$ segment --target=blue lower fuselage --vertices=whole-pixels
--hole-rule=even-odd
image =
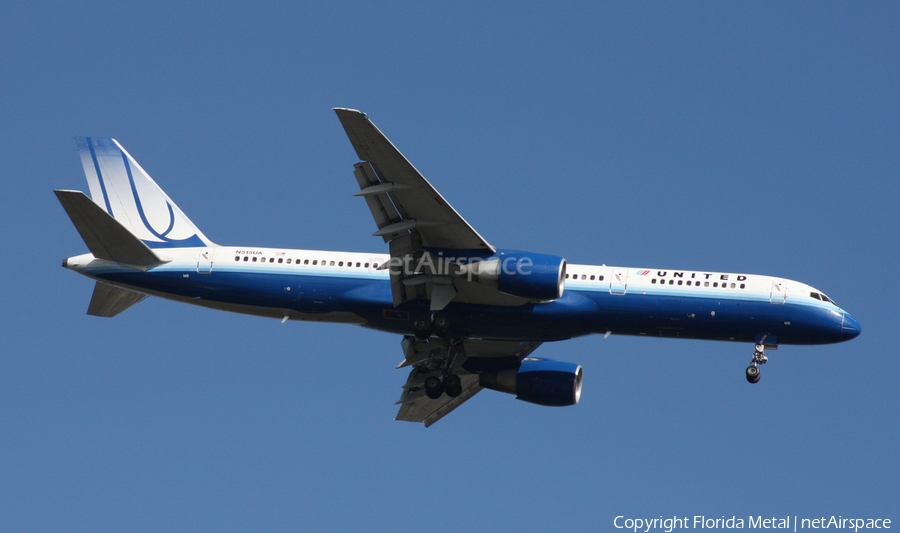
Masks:
[[[685,294],[672,294],[664,291],[628,290],[623,294],[613,293],[601,285],[595,289],[567,288],[562,297],[550,302],[508,306],[451,303],[441,312],[449,320],[451,337],[546,341],[559,340],[598,333],[749,342],[759,342],[765,338],[773,344],[824,344],[848,340],[859,334],[859,326],[851,316],[836,306],[814,305],[789,299],[776,303],[762,297]],[[408,335],[414,333],[413,321],[431,316],[428,300],[415,301],[393,306],[389,281],[385,275],[367,277],[217,270],[201,274],[195,269],[165,268],[142,272],[117,267],[84,272],[95,278],[155,295],[208,307],[279,318],[357,323],[377,330]]]

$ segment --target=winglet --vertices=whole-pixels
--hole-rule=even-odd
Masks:
[[[167,262],[159,257],[143,242],[89,198],[82,191],[54,190],[55,194],[90,251],[97,258],[111,261],[142,270],[146,270]]]

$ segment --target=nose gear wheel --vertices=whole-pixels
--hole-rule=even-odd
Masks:
[[[756,383],[760,380],[761,376],[759,365],[765,364],[768,360],[765,354],[765,345],[761,344],[755,346],[751,364],[746,368],[745,372],[746,378],[749,383]]]

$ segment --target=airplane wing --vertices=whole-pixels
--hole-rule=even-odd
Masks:
[[[397,368],[412,366],[401,396],[397,403],[401,405],[396,420],[424,423],[427,428],[482,390],[477,372],[493,370],[520,361],[534,351],[542,343],[536,342],[502,341],[469,339],[455,340],[432,338],[421,340],[407,335],[402,342],[405,358]],[[431,376],[440,376],[447,367],[461,379],[462,393],[453,399],[445,393],[437,399],[431,399],[425,394],[424,381]]]
[[[422,258],[426,248],[494,254],[495,249],[471,227],[363,113],[352,109],[334,108],[361,162],[355,165],[354,174],[361,189],[357,194],[365,199],[376,223],[377,231],[372,235],[382,237],[389,245],[392,259]],[[395,306],[413,299],[431,299],[433,310],[440,310],[456,296],[457,290],[449,279],[437,280],[431,275],[427,279],[404,272],[391,271],[392,294]]]
[[[379,230],[374,235],[383,237],[386,243],[411,230],[419,233],[423,246],[434,248],[495,251],[453,208],[363,113],[355,110],[336,108],[336,112],[359,158],[363,163],[356,165],[356,174],[361,190],[357,195],[365,197]]]
[[[433,267],[444,253],[446,257],[485,257],[495,255],[498,251],[475,231],[363,113],[352,109],[334,108],[360,160],[353,168],[360,190],[356,195],[365,199],[377,226],[374,236],[379,236],[389,245],[391,261],[380,267],[389,269],[394,306],[413,300],[430,300],[430,311],[442,311],[451,301],[496,305],[524,305],[529,299],[500,292],[496,287],[463,279],[458,271],[451,272]],[[405,358],[397,368],[412,367],[398,402],[400,406],[396,419],[432,425],[482,390],[478,375],[515,367],[541,343],[432,337],[425,339],[407,336],[402,341]],[[425,380],[439,378],[438,385],[445,388],[450,377],[460,380],[452,395],[445,389],[436,399],[427,396]],[[406,268],[411,262],[415,268]]]

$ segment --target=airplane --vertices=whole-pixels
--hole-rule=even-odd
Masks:
[[[400,335],[403,359],[397,368],[409,368],[396,419],[430,426],[485,388],[514,395],[520,400],[546,406],[565,406],[579,403],[583,377],[582,366],[531,355],[543,343],[593,334],[729,341],[754,344],[751,361],[744,374],[749,383],[758,383],[767,350],[782,344],[812,345],[844,342],[860,335],[860,324],[822,291],[801,282],[777,277],[741,273],[570,264],[562,256],[494,247],[471,227],[362,112],[351,109],[334,109],[357,155],[353,173],[377,227],[373,234],[387,244],[388,254],[218,245],[207,238],[114,138],[78,137],[76,141],[91,195],[67,189],[54,191],[90,252],[63,260],[62,266],[96,280],[87,314],[112,318],[150,295],[219,310],[279,319],[346,323]]]

